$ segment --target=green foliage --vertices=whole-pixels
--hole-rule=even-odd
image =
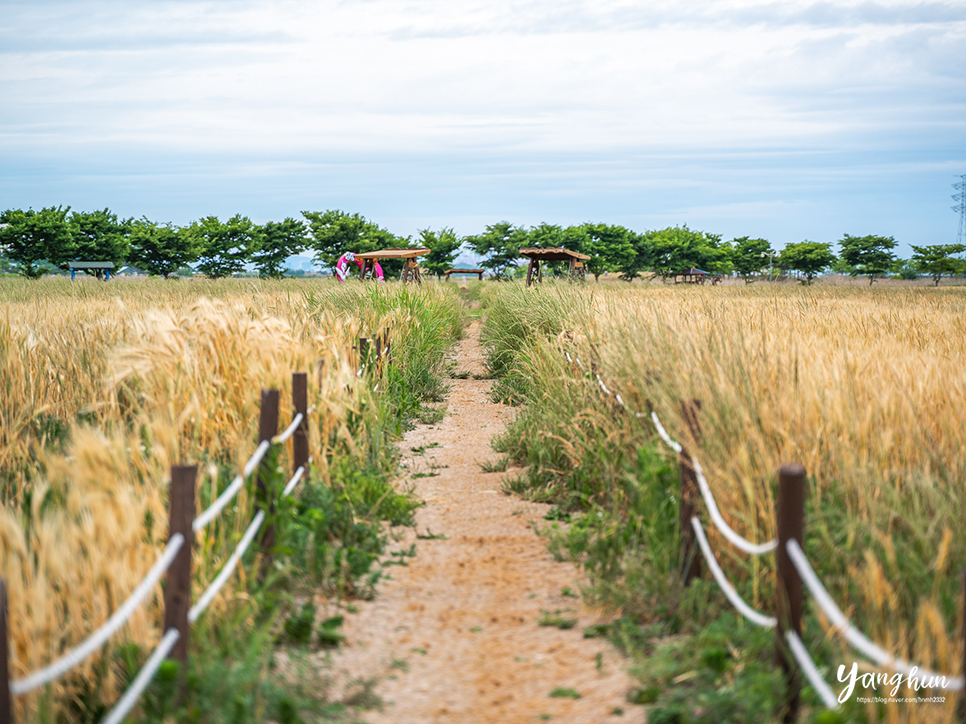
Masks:
[[[681,273],[692,267],[698,268],[713,274],[728,273],[731,269],[731,246],[721,241],[721,236],[699,231],[692,231],[686,226],[646,232],[643,237],[638,255],[642,260],[642,265],[665,279]]]
[[[733,239],[733,253],[732,257],[734,268],[746,283],[751,283],[756,275],[760,274],[763,270],[771,266],[772,247],[768,241],[763,239],[745,236]]]
[[[890,251],[897,245],[893,237],[868,236],[856,237],[846,234],[840,242],[840,259],[850,267],[852,276],[864,275],[869,277],[871,286],[876,276],[883,276],[890,271],[895,261],[895,255]]]
[[[283,265],[287,258],[305,249],[308,241],[305,227],[301,221],[288,217],[281,222],[267,222],[257,229],[255,250],[251,258],[260,277],[281,278],[284,274]]]
[[[316,615],[316,607],[311,601],[304,603],[300,610],[292,612],[286,620],[284,624],[284,631],[290,641],[297,643],[306,643],[309,639],[311,635]]]
[[[420,235],[419,245],[430,250],[430,253],[420,258],[420,264],[430,273],[442,277],[446,271],[450,269],[462,245],[462,241],[451,228],[444,227],[438,231],[433,231],[428,228],[419,231]]]
[[[359,214],[351,214],[338,210],[330,210],[323,212],[302,211],[310,227],[310,247],[316,251],[314,259],[326,267],[334,270],[339,257],[346,252],[363,253],[388,248],[408,248],[412,246],[408,237],[399,237],[380,227]],[[402,260],[387,260],[380,263],[387,275],[398,274],[402,268]]]
[[[230,276],[243,270],[257,246],[257,228],[249,218],[237,214],[225,222],[221,222],[216,216],[205,217],[191,226],[191,231],[198,240],[199,255],[197,268],[199,272],[211,278],[218,278]]]
[[[41,277],[45,271],[43,261],[56,265],[60,265],[70,260],[73,249],[73,239],[68,218],[70,207],[65,208],[59,207],[42,208],[41,211],[12,209],[0,213],[0,224],[7,224],[5,228],[0,228],[0,252],[19,266],[19,271],[23,276],[33,279]]]
[[[597,282],[603,272],[621,271],[624,279],[633,279],[643,269],[646,262],[646,255],[642,255],[639,247],[640,237],[624,227],[599,223],[584,225],[588,238],[588,242],[585,248],[578,250],[591,256],[586,265],[588,272],[592,274]]]
[[[836,256],[831,252],[829,243],[817,242],[806,241],[787,244],[781,253],[782,267],[802,272],[805,277],[805,283],[809,284],[816,275],[835,262]]]
[[[473,252],[485,258],[481,263],[482,267],[491,271],[497,279],[510,279],[509,270],[520,263],[519,249],[526,247],[529,241],[529,236],[526,230],[520,227],[515,227],[508,222],[502,221],[495,224],[488,225],[485,232],[478,235],[466,237],[465,242]]]
[[[913,252],[910,265],[919,273],[931,276],[937,287],[942,277],[966,274],[966,260],[956,257],[966,251],[966,246],[959,244],[947,244],[945,245],[912,246]]]
[[[71,238],[71,260],[82,261],[110,261],[118,268],[127,260],[130,249],[129,235],[132,227],[132,220],[118,220],[117,215],[106,209],[100,211],[86,212],[73,212],[69,219]],[[95,274],[100,278],[102,271],[86,270],[90,274]]]
[[[197,259],[200,241],[190,228],[178,227],[171,224],[157,224],[142,216],[142,220],[131,222],[129,263],[151,275],[167,278]]]

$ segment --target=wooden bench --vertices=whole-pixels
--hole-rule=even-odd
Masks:
[[[454,274],[459,275],[466,275],[477,274],[480,281],[483,281],[483,274],[485,270],[481,269],[450,269],[444,272],[446,281],[449,281],[450,275]]]
[[[421,271],[416,258],[429,253],[430,249],[384,249],[379,251],[359,253],[355,254],[355,258],[363,261],[360,273],[360,279],[365,280],[367,272],[371,275],[374,270],[376,260],[399,258],[404,259],[405,263],[399,279],[404,283],[413,282],[421,285]]]

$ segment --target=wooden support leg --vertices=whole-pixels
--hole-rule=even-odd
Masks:
[[[533,282],[533,278],[534,260],[530,259],[528,266],[527,275],[527,287],[531,286]]]

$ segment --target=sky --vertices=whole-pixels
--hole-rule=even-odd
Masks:
[[[951,187],[966,170],[966,1],[757,2],[752,0],[625,1],[621,0],[321,0],[313,2],[197,0],[0,0],[0,209],[61,205],[184,224],[203,216],[245,214],[258,223],[330,208],[360,214],[402,236],[446,226],[465,236],[503,219],[523,226],[593,222],[621,224],[637,231],[681,225],[730,237],[764,237],[778,248],[793,240],[836,241],[845,234],[894,236],[907,256],[909,244],[954,243],[958,229]]]

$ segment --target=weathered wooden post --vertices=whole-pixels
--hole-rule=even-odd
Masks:
[[[164,589],[164,632],[173,628],[179,631],[179,637],[168,657],[181,662],[180,699],[186,695],[189,633],[188,613],[191,605],[192,553],[194,534],[192,529],[195,512],[195,496],[197,465],[178,465],[171,468],[171,481],[169,493],[169,539],[179,532],[184,538],[184,543],[168,569]]]
[[[307,379],[307,373],[297,372],[292,374],[292,387],[293,407],[295,415],[302,414],[303,418],[301,423],[293,433],[293,474],[301,467],[307,464],[309,453],[307,432],[308,428]]]
[[[7,595],[5,581],[0,577],[0,724],[14,724],[14,718],[11,693],[9,687],[9,664],[8,660],[9,652],[8,617]]]
[[[273,518],[275,511],[275,491],[273,487],[273,473],[269,468],[270,461],[273,456],[266,452],[258,468],[257,479],[257,498],[260,509],[264,511],[267,519],[262,533],[261,546],[263,555],[259,579],[263,580],[273,561],[273,550],[275,539]],[[271,441],[278,431],[279,391],[275,389],[262,389],[261,394],[259,436],[259,444],[266,440]]]
[[[787,552],[787,541],[794,540],[803,548],[805,478],[806,474],[804,467],[796,463],[782,465],[779,471],[779,486],[777,506],[777,547],[776,650],[776,662],[783,670],[786,682],[786,693],[782,720],[787,724],[794,721],[797,715],[800,701],[801,678],[796,664],[790,653],[785,637],[786,631],[792,630],[800,637],[803,600],[802,582]]]
[[[691,456],[686,446],[683,445],[679,456],[680,478],[680,491],[679,524],[681,540],[682,564],[682,577],[686,587],[692,580],[701,576],[701,559],[697,542],[691,522],[692,517],[697,513],[700,494],[696,473],[693,467]],[[700,400],[682,401],[683,416],[691,431],[692,437],[696,441],[700,439],[700,425],[698,419],[698,411],[700,407]]]

